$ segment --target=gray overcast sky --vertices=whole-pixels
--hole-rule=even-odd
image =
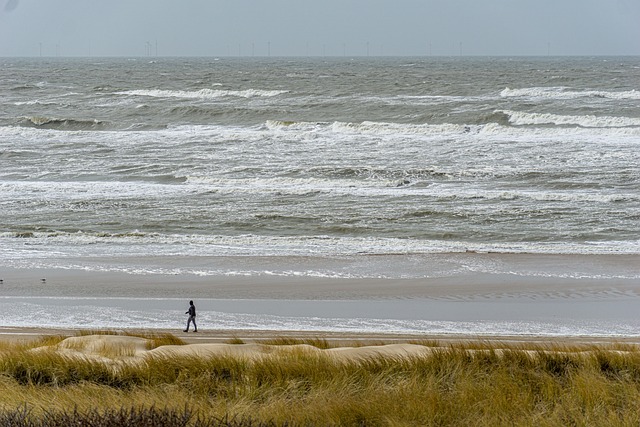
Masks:
[[[605,55],[640,55],[640,0],[294,0],[0,0],[0,56],[136,56],[155,55],[157,49],[158,56],[282,56],[451,55],[508,55]]]

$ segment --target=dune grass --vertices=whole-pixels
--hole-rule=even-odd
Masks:
[[[260,344],[275,346],[284,346],[307,345],[321,349],[328,349],[342,347],[349,347],[356,348],[366,346],[382,346],[388,344],[388,342],[383,340],[355,340],[351,341],[349,340],[333,341],[320,337],[304,338],[286,337],[283,336],[260,340]],[[429,346],[428,342],[434,343],[433,346],[436,347],[441,345],[435,341],[425,341],[420,343],[417,345]]]
[[[0,356],[0,409],[5,416],[18,414],[35,421],[58,416],[134,416],[190,416],[182,425],[255,425],[451,426],[466,425],[484,426],[509,425],[537,426],[580,425],[640,425],[640,352],[634,347],[591,347],[587,350],[560,346],[496,348],[487,343],[482,345],[435,347],[425,356],[400,358],[375,357],[362,360],[340,361],[323,353],[296,347],[254,360],[225,356],[208,358],[186,357],[147,357],[143,363],[123,364],[117,369],[98,361],[64,357],[52,351],[33,351],[23,348],[4,349]],[[204,420],[218,420],[218,424],[204,424]]]
[[[287,337],[275,337],[277,338],[268,339],[260,341],[264,345],[282,346],[303,345],[309,345],[321,349],[326,349],[336,347],[330,344],[326,339],[322,338],[312,338],[302,339]]]
[[[229,339],[225,342],[228,344],[238,345],[245,344],[245,342],[242,338],[235,336],[234,336]]]

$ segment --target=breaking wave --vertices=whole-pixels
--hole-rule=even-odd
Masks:
[[[20,123],[21,126],[28,127],[34,127],[44,129],[76,130],[98,130],[105,129],[109,126],[109,122],[102,121],[95,119],[91,120],[87,120],[63,118],[59,118],[35,116],[23,117]]]
[[[472,126],[446,123],[442,124],[415,124],[393,123],[364,121],[360,123],[344,122],[335,122],[331,123],[325,122],[306,122],[286,121],[270,120],[265,123],[266,128],[272,130],[287,130],[310,131],[322,129],[340,133],[387,135],[396,135],[400,134],[411,135],[423,135],[449,133],[453,133],[458,134],[467,133],[480,128],[477,126]]]
[[[596,98],[602,98],[620,100],[640,100],[640,91],[633,90],[617,92],[607,91],[599,91],[589,90],[581,91],[573,90],[563,87],[537,87],[514,89],[508,87],[501,91],[500,95],[505,98],[514,97],[546,98],[557,99]]]
[[[427,254],[446,254],[475,252],[479,253],[538,254],[639,254],[639,242],[622,241],[586,242],[480,242],[449,240],[435,240],[391,238],[364,236],[269,236],[253,234],[245,234],[236,236],[167,234],[133,230],[121,233],[89,232],[69,232],[57,231],[43,232],[26,230],[21,232],[0,232],[0,240],[9,247],[0,257],[4,261],[25,262],[25,255],[31,246],[46,247],[55,252],[59,260],[77,257],[79,253],[112,257],[139,255],[138,250],[142,247],[147,247],[146,253],[152,253],[156,256],[314,256],[410,255]],[[50,259],[50,252],[37,253],[29,252],[29,260]],[[11,243],[18,240],[18,246]]]
[[[495,112],[507,115],[510,124],[515,125],[543,125],[547,124],[558,125],[574,125],[589,128],[615,128],[640,126],[640,119],[636,118],[587,115],[578,116],[568,115],[560,115],[544,113],[530,113],[511,111],[502,111],[500,110]]]
[[[285,90],[260,90],[256,89],[238,90],[223,90],[203,89],[195,91],[169,90],[152,89],[150,90],[136,90],[117,92],[115,93],[119,95],[140,96],[164,98],[205,99],[203,100],[217,99],[227,97],[239,97],[243,98],[266,97],[273,97],[289,92]]]
[[[554,137],[570,132],[574,135],[580,128],[589,129],[587,136],[595,136],[594,132],[608,136],[635,136],[640,134],[640,119],[623,117],[595,116],[570,116],[541,113],[528,113],[498,110],[493,113],[482,117],[483,124],[457,124],[453,123],[425,124],[390,123],[365,121],[360,123],[344,122],[304,122],[268,120],[263,127],[273,132],[288,132],[301,134],[312,133],[338,134],[346,138],[350,135],[357,136],[376,136],[384,138],[395,137],[417,138],[450,137],[505,136],[513,138],[529,138],[531,134],[518,126],[531,125],[540,125],[536,132]],[[555,125],[559,127],[545,127],[544,125]],[[559,126],[573,126],[573,128],[563,128]]]

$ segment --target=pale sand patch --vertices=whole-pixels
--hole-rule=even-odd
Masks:
[[[139,337],[119,335],[91,335],[87,336],[70,337],[63,340],[58,346],[58,350],[70,350],[86,354],[91,356],[95,355],[99,356],[128,357],[138,357],[143,355],[147,352],[149,340]]]
[[[145,355],[159,357],[190,357],[207,358],[225,356],[246,358],[251,359],[274,353],[275,349],[271,346],[255,343],[241,344],[208,343],[210,344],[198,344],[176,345],[161,346],[155,349],[148,351]]]
[[[300,354],[325,355],[337,361],[346,362],[382,358],[397,360],[428,356],[439,349],[450,348],[448,345],[432,347],[408,342],[374,345],[365,345],[354,347],[340,347],[321,349],[307,344],[273,345],[257,343],[232,344],[222,343],[209,343],[178,345],[167,345],[149,349],[152,340],[137,337],[113,335],[88,335],[68,338],[56,345],[39,347],[33,351],[53,351],[65,356],[117,365],[124,363],[142,363],[149,358],[192,358],[203,359],[219,357],[231,357],[249,361],[275,357],[295,356]],[[508,342],[495,342],[491,349],[499,354],[511,347]],[[533,357],[539,354],[538,350],[521,350]],[[586,347],[580,353],[588,354],[594,349]],[[488,350],[476,349],[472,346],[466,351],[473,352]],[[616,351],[614,347],[608,346],[609,350]],[[575,347],[571,352],[579,351]]]
[[[62,355],[106,362],[141,362],[150,357],[191,357],[198,358],[231,357],[253,360],[272,356],[276,357],[302,353],[313,354],[323,354],[342,361],[381,357],[394,358],[414,357],[429,354],[431,349],[424,346],[406,343],[370,346],[333,348],[324,350],[307,344],[273,345],[256,343],[238,344],[213,343],[160,346],[154,349],[149,349],[150,340],[143,338],[129,336],[109,335],[87,335],[67,338],[56,345],[39,347],[34,351],[43,351],[52,350]]]
[[[273,345],[250,343],[248,344],[193,344],[181,346],[161,346],[146,353],[151,356],[172,357],[176,356],[183,357],[238,357],[246,359],[256,359],[271,356],[277,357],[303,353],[319,355],[323,354],[341,361],[358,360],[381,357],[397,359],[398,358],[417,357],[431,354],[432,348],[409,343],[354,347],[342,347],[326,349],[321,349],[307,344]]]
[[[31,350],[37,352],[53,351],[59,354],[67,357],[87,360],[98,361],[106,363],[142,360],[145,356],[148,350],[149,340],[137,337],[120,335],[89,335],[85,336],[68,337],[56,345],[37,347]]]
[[[433,348],[427,347],[420,345],[405,343],[400,344],[390,344],[378,346],[350,347],[342,347],[329,349],[325,350],[325,353],[339,360],[347,361],[352,360],[357,360],[382,357],[392,359],[419,357],[428,355],[433,352]]]

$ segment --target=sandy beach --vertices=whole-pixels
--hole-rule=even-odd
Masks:
[[[112,330],[168,331],[182,334],[188,301],[194,299],[198,308],[199,335],[188,340],[223,340],[232,336],[312,335],[401,339],[460,337],[486,339],[509,337],[521,339],[632,340],[640,338],[640,317],[637,313],[640,296],[640,257],[633,255],[461,254],[424,256],[424,271],[451,271],[422,278],[345,278],[286,275],[213,276],[189,274],[137,274],[125,271],[99,271],[86,264],[107,265],[103,260],[82,260],[86,268],[23,268],[1,267],[0,325],[4,336],[29,334],[20,331],[43,331]],[[185,268],[222,262],[277,267],[280,272],[295,265],[298,271],[315,268],[319,264],[337,270],[340,263],[371,263],[401,266],[405,257],[398,255],[326,259],[308,258],[244,257],[219,259],[214,257],[180,258],[147,257],[129,260],[110,261],[110,265],[145,265],[148,271],[161,265]],[[490,264],[492,269],[471,268]],[[421,260],[413,257],[412,266]]]

